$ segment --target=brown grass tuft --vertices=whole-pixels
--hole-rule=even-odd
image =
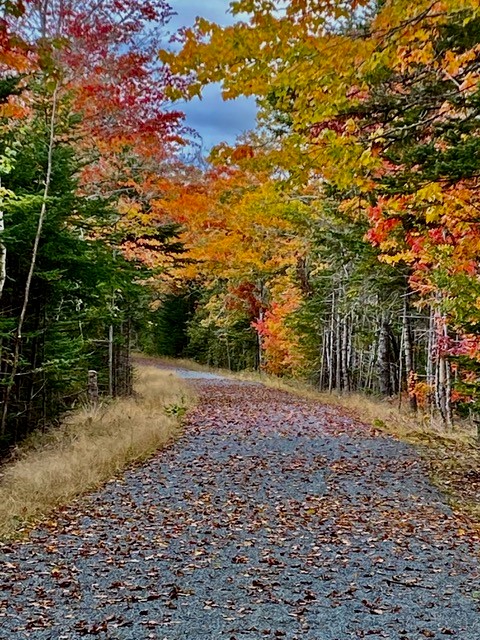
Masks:
[[[1,468],[0,493],[0,537],[6,538],[22,533],[31,523],[78,496],[99,486],[130,465],[145,460],[180,434],[181,418],[193,400],[192,393],[181,380],[169,372],[150,367],[140,367],[135,388],[137,396],[101,404],[97,408],[86,407],[68,416],[61,427],[44,434],[36,434],[20,447],[14,461]]]

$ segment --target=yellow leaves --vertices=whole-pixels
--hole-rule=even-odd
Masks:
[[[403,263],[408,264],[413,262],[415,258],[415,255],[413,251],[400,251],[394,254],[385,254],[385,253],[380,256],[380,261],[393,266],[403,262]],[[388,249],[382,245],[382,250],[386,251]]]
[[[339,211],[346,214],[349,219],[359,221],[365,219],[366,211],[370,208],[370,203],[365,199],[361,197],[357,196],[352,198],[344,200],[339,207]]]
[[[436,183],[430,183],[416,192],[413,196],[411,206],[413,209],[423,213],[426,223],[429,224],[438,223],[446,212],[445,203],[446,197],[443,187],[440,183],[434,182]]]
[[[405,46],[403,45],[398,47],[397,52],[397,60],[393,67],[397,69],[402,73],[406,73],[416,66],[422,65],[426,66],[432,64],[436,56],[432,42],[424,42],[419,47],[417,43]]]
[[[131,221],[136,220],[139,222],[144,222],[148,223],[149,219],[145,220],[145,216],[142,220],[142,205],[137,201],[133,201],[129,199],[121,199],[118,204],[118,209],[119,213],[124,220]]]
[[[480,51],[480,45],[476,46],[462,53],[450,50],[446,52],[441,61],[440,67],[445,76],[455,81],[459,77],[459,84],[457,83],[459,90],[468,93],[476,90],[478,84],[479,78],[478,74],[472,71],[468,72],[469,65],[477,60],[478,55]]]
[[[427,224],[433,223],[439,221],[443,212],[440,208],[436,207],[428,207],[425,213],[425,220]]]
[[[354,136],[338,134],[331,130],[327,129],[319,136],[318,143],[319,147],[314,147],[311,152],[324,178],[331,182],[341,189],[349,189],[356,185],[361,191],[368,191],[372,184],[370,176],[371,172],[381,167],[381,159],[377,157],[373,148],[365,148]]]
[[[358,131],[358,127],[356,122],[352,119],[350,117],[345,124],[345,131],[350,134],[356,133]]]
[[[447,76],[454,77],[458,74],[462,66],[462,61],[460,56],[456,53],[452,51],[447,51],[443,59],[442,63],[442,67]]]
[[[431,32],[426,30],[426,29],[421,28],[415,31],[415,38],[417,42],[424,42],[422,43],[428,42],[431,38]]]
[[[195,24],[197,31],[202,35],[206,35],[210,33],[215,29],[217,25],[206,19],[202,17],[198,17]]]
[[[418,190],[415,194],[414,200],[415,204],[420,204],[426,202],[432,203],[435,202],[439,202],[440,203],[444,201],[444,194],[442,186],[440,183],[434,182],[435,183],[430,183],[424,187]]]

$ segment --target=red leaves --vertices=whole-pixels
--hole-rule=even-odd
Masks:
[[[183,116],[177,111],[166,111],[165,88],[183,82],[173,77],[158,59],[162,28],[172,11],[164,0],[154,0],[139,3],[134,0],[82,0],[78,2],[71,0],[54,0],[48,3],[31,0],[20,23],[10,18],[11,26],[37,47],[44,36],[52,45],[51,57],[62,67],[62,74],[76,98],[76,107],[83,112],[84,126],[91,135],[113,140],[120,136],[133,144],[140,138],[155,138],[157,145],[162,146],[178,140],[178,128]]]
[[[371,210],[370,218],[373,222],[373,226],[369,229],[365,238],[375,246],[379,246],[388,239],[393,230],[401,227],[402,223],[400,219],[396,218],[383,218],[376,212],[380,211],[379,207],[373,207]]]
[[[267,310],[263,313],[252,324],[261,338],[261,344],[265,357],[264,368],[270,373],[277,375],[295,372],[301,365],[303,358],[300,348],[298,335],[289,325],[289,321],[300,305],[301,295],[297,288],[291,285],[281,292],[281,301],[273,301]]]
[[[260,299],[261,297],[260,292],[255,284],[248,282],[244,282],[238,285],[232,284],[229,290],[229,293],[226,299],[226,308],[230,310],[236,310],[245,311],[251,319],[258,318],[265,309],[265,308]]]
[[[221,380],[199,382],[200,399],[180,441],[145,464],[108,484],[103,490],[58,512],[56,526],[41,529],[20,547],[16,544],[1,549],[6,554],[15,554],[15,563],[3,562],[2,585],[5,596],[0,605],[2,628],[7,637],[47,628],[49,637],[148,637],[202,637],[204,629],[215,628],[220,637],[320,637],[328,622],[342,620],[338,637],[420,638],[432,633],[462,637],[463,619],[476,614],[476,603],[464,596],[475,588],[475,557],[467,550],[472,530],[448,512],[423,477],[422,464],[411,449],[386,438],[374,439],[372,431],[332,408],[260,385]]]

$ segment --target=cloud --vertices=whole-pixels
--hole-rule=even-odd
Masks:
[[[187,114],[187,124],[197,131],[203,139],[204,146],[208,149],[222,141],[230,143],[234,142],[237,136],[255,127],[256,107],[254,99],[241,98],[224,102],[221,96],[221,87],[217,84],[208,86],[204,90],[202,100],[196,99],[179,107]]]
[[[197,131],[202,138],[206,150],[221,142],[233,143],[237,136],[255,127],[256,107],[254,99],[250,98],[241,98],[234,100],[222,101],[220,84],[214,84],[206,87],[203,92],[202,100],[194,99],[190,102],[178,105],[179,109],[186,113],[186,124]],[[229,0],[209,0],[203,3],[193,0],[171,0],[170,4],[177,15],[173,17],[168,26],[170,33],[183,26],[191,26],[198,15],[225,26],[234,22],[239,17],[233,17],[229,12]]]

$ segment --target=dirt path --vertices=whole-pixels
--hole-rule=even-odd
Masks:
[[[319,640],[377,639],[402,640],[444,639],[479,640],[480,634],[478,562],[464,526],[452,516],[438,492],[428,483],[421,462],[410,447],[387,438],[380,438],[333,409],[259,386],[216,379],[192,380],[203,396],[182,440],[143,467],[127,472],[122,480],[111,482],[101,491],[64,510],[55,521],[33,533],[30,542],[1,549],[0,639],[7,640],[21,638],[69,640],[85,637],[132,640],[254,640],[272,638]]]

